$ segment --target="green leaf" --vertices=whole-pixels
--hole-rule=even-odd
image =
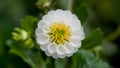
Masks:
[[[81,4],[77,7],[76,8],[74,12],[78,17],[80,20],[82,24],[87,20],[88,16],[88,12],[87,5],[84,3]]]
[[[80,50],[72,57],[73,59],[73,63],[72,68],[110,68],[110,67],[107,63],[102,60],[97,58],[98,57],[95,57],[93,53],[87,50]]]
[[[55,68],[64,68],[63,60],[61,59],[55,59]]]
[[[12,50],[11,48],[9,52],[15,54],[19,56],[27,63],[33,68],[36,68],[36,66],[30,57],[26,54],[25,54],[24,50],[17,48],[12,48]]]
[[[56,0],[56,2],[58,2],[59,7],[62,9],[67,9],[67,6],[68,0]]]
[[[11,45],[10,48],[9,52],[16,55],[20,57],[27,63],[32,67],[30,68],[46,68],[46,65],[44,60],[42,59],[41,54],[39,50],[33,49],[29,50],[31,49],[22,48],[21,46],[17,45]]]
[[[21,20],[21,27],[31,34],[33,34],[35,29],[37,25],[36,26],[37,23],[35,22],[38,22],[37,18],[30,16],[26,16],[25,18]]]
[[[96,46],[101,45],[103,41],[103,31],[102,33],[101,29],[98,28],[94,30],[90,33],[90,35],[86,37],[83,41],[83,45],[82,48],[92,48]]]

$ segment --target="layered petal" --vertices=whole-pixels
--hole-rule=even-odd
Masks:
[[[44,15],[40,21],[38,23],[38,27],[35,31],[36,36],[36,40],[39,45],[41,50],[44,51],[47,56],[52,56],[54,58],[63,58],[72,56],[73,54],[74,53],[78,51],[78,48],[80,48],[82,44],[81,42],[85,37],[84,31],[80,21],[77,17],[77,16],[73,14],[69,11],[67,10],[63,10],[59,9],[57,10],[53,10],[49,12],[47,13],[49,14]]]
[[[59,45],[57,49],[57,53],[60,55],[64,55],[66,53],[66,49],[65,49],[64,45]]]
[[[45,44],[49,42],[49,38],[46,34],[42,33],[40,33],[39,36],[36,37],[36,40],[38,44]]]
[[[49,53],[53,54],[54,53],[55,53],[57,49],[57,45],[55,44],[50,43],[48,46],[48,49]]]

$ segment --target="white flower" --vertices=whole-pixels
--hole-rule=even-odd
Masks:
[[[43,16],[42,20],[39,21],[38,26],[38,27],[35,32],[36,34],[36,40],[37,42],[40,46],[41,50],[45,51],[46,55],[48,56],[52,56],[54,58],[63,58],[67,56],[68,57],[69,57],[78,50],[79,47],[81,47],[81,40],[83,40],[85,36],[84,32],[83,31],[83,26],[82,28],[81,23],[77,17],[69,11],[67,9],[67,11],[59,9],[55,11],[49,11],[47,15]]]

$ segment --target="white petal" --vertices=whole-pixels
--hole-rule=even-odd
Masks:
[[[68,54],[61,55],[57,54],[58,57],[61,58],[66,58],[64,57]]]
[[[64,15],[63,13],[62,21],[68,25],[66,26],[72,26],[73,25],[73,21],[71,20],[70,15]]]
[[[50,28],[48,27],[50,26],[45,26],[44,28],[43,26],[43,31],[44,33],[48,33]]]
[[[76,26],[76,27],[71,26],[71,29],[72,35],[79,36],[80,36],[81,32],[80,28]]]
[[[81,33],[81,39],[82,41],[85,37],[85,33],[82,31],[84,31],[82,26],[80,27]]]
[[[65,58],[66,55],[59,55],[60,58]]]
[[[47,56],[51,56],[52,54],[47,51],[45,51],[45,53]]]
[[[43,16],[42,20],[48,25],[49,25],[53,24],[56,20],[55,14],[50,14]]]
[[[69,53],[71,54],[67,54],[67,57],[69,57],[73,55],[73,53]]]
[[[54,58],[58,58],[58,57],[57,53],[55,53],[51,56]]]
[[[54,12],[56,11],[52,10],[47,13],[52,15],[56,13]]]
[[[57,46],[57,45],[51,43],[51,44],[48,45],[48,51],[52,54],[56,52]]]
[[[70,43],[73,47],[77,47],[77,48],[81,47],[81,42],[78,38],[72,37],[70,41]]]
[[[42,32],[46,32],[45,33],[49,31],[49,27],[50,27],[46,22],[42,20],[42,22],[41,20],[38,24],[38,28],[42,30]]]
[[[42,33],[40,33],[39,36],[36,37],[36,40],[38,44],[44,44],[49,42],[49,38],[46,34]]]
[[[83,40],[85,37],[85,35],[83,31],[83,27],[82,26],[78,28],[76,27],[71,27],[72,36],[79,38],[81,40]]]
[[[78,51],[78,48],[74,48],[73,54],[74,53]]]
[[[49,45],[45,44],[47,45],[40,45],[40,47],[42,51],[46,51],[47,50],[47,46]]]
[[[56,20],[56,22],[58,22],[62,23],[63,16],[62,18],[63,14],[63,11],[58,9],[58,11],[57,9],[55,14]]]
[[[72,17],[73,20],[76,25],[74,26],[78,26],[81,27],[81,22],[76,15],[73,14]]]
[[[40,22],[39,20],[38,27],[41,28],[47,24],[42,20]]]
[[[37,28],[35,31],[35,33],[38,37],[40,33],[44,33],[43,32],[42,28]]]
[[[74,48],[70,43],[69,43],[65,45],[66,50],[68,54],[73,52]]]
[[[66,53],[66,49],[65,49],[64,45],[59,45],[57,48],[57,53],[60,55],[64,55]]]
[[[57,10],[48,12],[48,14],[43,16],[41,21],[39,21],[38,26],[38,27],[35,32],[36,36],[36,40],[39,45],[40,43],[40,47],[44,52],[45,50],[46,55],[48,56],[52,56],[54,58],[63,58],[67,56],[68,57],[69,57],[74,53],[77,51],[78,51],[78,49],[81,45],[81,39],[82,41],[85,37],[84,31],[82,25],[81,27],[81,22],[79,20],[76,15],[73,14],[69,11],[59,9]],[[50,32],[50,26],[56,22],[57,23],[64,23],[69,27],[70,27],[71,32],[71,36],[70,43],[68,43],[64,45],[57,45],[59,46],[52,44],[50,44],[49,37],[47,34],[49,30]]]

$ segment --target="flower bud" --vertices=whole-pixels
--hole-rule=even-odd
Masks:
[[[34,43],[30,37],[29,39],[25,40],[24,45],[26,46],[24,47],[31,48],[34,46]]]
[[[27,38],[27,32],[25,30],[18,28],[13,29],[16,31],[12,32],[12,38],[17,41],[20,40],[26,40]]]

